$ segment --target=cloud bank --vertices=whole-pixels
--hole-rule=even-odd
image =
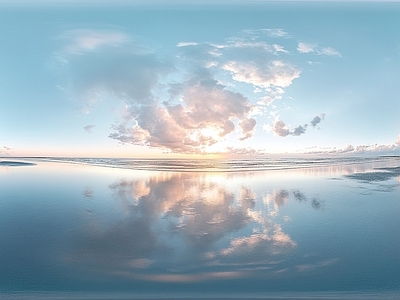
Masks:
[[[350,155],[348,154],[365,155],[374,154],[374,155],[378,154],[383,155],[398,155],[400,151],[400,134],[397,138],[397,140],[390,144],[386,144],[360,145],[354,146],[350,144],[346,146],[341,148],[335,147],[331,147],[321,148],[316,146],[305,150],[300,152],[306,154],[322,154],[327,155],[331,154],[334,155],[339,154],[343,154]]]
[[[12,149],[10,147],[4,146],[0,148],[0,156],[10,156],[11,154]]]

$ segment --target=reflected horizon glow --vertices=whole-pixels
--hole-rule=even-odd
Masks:
[[[37,160],[33,166],[8,167],[9,171],[0,173],[0,191],[2,218],[0,222],[0,239],[5,246],[0,249],[0,264],[4,271],[0,276],[0,293],[28,292],[51,292],[122,293],[139,298],[148,293],[155,295],[149,297],[198,297],[214,293],[221,296],[233,293],[239,298],[254,292],[263,298],[273,297],[277,293],[315,293],[352,293],[356,296],[391,293],[399,293],[399,263],[400,243],[397,237],[399,225],[397,213],[400,207],[400,195],[398,169],[400,162],[398,157],[347,165],[342,164],[292,169],[231,172],[194,172],[122,169],[95,165],[66,162],[49,162]]]

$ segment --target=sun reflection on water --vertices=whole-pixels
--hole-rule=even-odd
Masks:
[[[0,279],[19,290],[34,287],[75,290],[83,283],[87,289],[103,288],[134,290],[151,290],[155,288],[200,291],[206,286],[217,291],[229,289],[237,291],[260,290],[313,290],[318,282],[321,290],[358,288],[365,290],[372,281],[375,287],[394,286],[398,279],[396,260],[400,244],[396,238],[399,185],[398,167],[371,170],[371,165],[356,165],[328,168],[249,172],[171,172],[123,169],[41,162],[33,168],[16,168],[2,176],[0,183],[1,208],[4,218],[0,219],[0,238],[4,246],[0,250],[0,263],[5,272]],[[22,261],[30,262],[24,268],[20,267]],[[372,270],[379,270],[379,277],[372,274]]]

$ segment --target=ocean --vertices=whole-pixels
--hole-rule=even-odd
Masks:
[[[148,160],[97,158],[0,158],[0,297],[16,299],[302,299],[399,299],[400,293],[400,157],[366,158],[308,158],[228,160]]]

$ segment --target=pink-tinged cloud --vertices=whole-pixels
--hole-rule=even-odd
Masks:
[[[291,134],[290,130],[289,129],[285,123],[281,120],[277,120],[272,128],[273,132],[277,135],[282,137],[286,137],[286,136]]]
[[[277,135],[281,137],[285,137],[289,135],[298,136],[299,136],[305,133],[306,132],[307,124],[303,125],[298,125],[292,132],[288,127],[282,120],[277,120],[272,128],[269,128]]]
[[[279,60],[275,60],[261,65],[247,62],[235,61],[230,61],[223,66],[224,69],[231,72],[234,80],[266,88],[271,86],[286,87],[292,84],[292,81],[300,76],[300,71],[288,63]]]
[[[174,152],[187,153],[200,153],[206,147],[217,143],[219,139],[224,137],[235,130],[234,121],[239,120],[243,140],[252,136],[256,122],[253,118],[248,118],[252,107],[251,103],[243,95],[231,91],[208,76],[191,79],[180,86],[176,92],[182,100],[180,104],[171,105],[167,103],[162,107],[158,105],[140,106],[132,105],[130,113],[126,117],[127,122],[118,126],[114,126],[115,132],[109,136],[124,143],[141,144],[167,149]],[[128,124],[135,123],[132,127]]]
[[[99,103],[105,102],[112,107],[125,107],[118,121],[113,124],[109,137],[124,143],[148,146],[176,153],[203,153],[211,150],[213,145],[227,140],[228,135],[238,136],[238,142],[253,137],[257,128],[257,119],[253,116],[267,114],[268,105],[283,97],[285,90],[301,74],[300,70],[289,61],[289,51],[279,44],[277,39],[292,38],[282,29],[245,30],[219,43],[178,42],[176,46],[177,55],[162,58],[150,49],[136,44],[122,32],[85,30],[66,31],[61,37],[67,43],[57,54],[63,67],[70,78],[68,85],[72,91],[63,91],[72,97],[82,100],[86,112]],[[306,133],[307,125],[299,125],[290,129],[283,121],[279,120],[270,129],[279,136],[299,136]],[[247,97],[235,88],[243,83],[249,85],[253,92]],[[313,118],[311,124],[314,128],[324,118],[320,115]],[[334,49],[316,47],[314,51],[318,52],[333,53]],[[304,43],[299,45],[303,52],[310,51]],[[225,82],[227,73],[234,79],[229,84]],[[93,125],[89,125],[84,128],[89,132]]]
[[[10,147],[4,146],[1,148],[0,149],[0,156],[6,156],[10,155],[10,153],[12,149]]]
[[[341,57],[341,56],[340,52],[331,47],[318,47],[318,45],[314,43],[309,43],[299,42],[297,47],[297,51],[300,53],[314,53],[318,55],[337,56]]]
[[[354,146],[350,144],[342,148],[333,147],[331,148],[321,148],[315,147],[311,150],[303,151],[303,153],[308,154],[358,154],[362,155],[375,154],[389,155],[391,154],[400,155],[400,134],[397,139],[394,143],[390,144],[385,144],[377,145],[379,144],[367,145],[360,145]]]
[[[241,128],[242,130],[242,135],[240,138],[240,140],[244,140],[249,138],[253,136],[256,124],[256,120],[252,118],[249,118],[245,119],[238,124]]]

